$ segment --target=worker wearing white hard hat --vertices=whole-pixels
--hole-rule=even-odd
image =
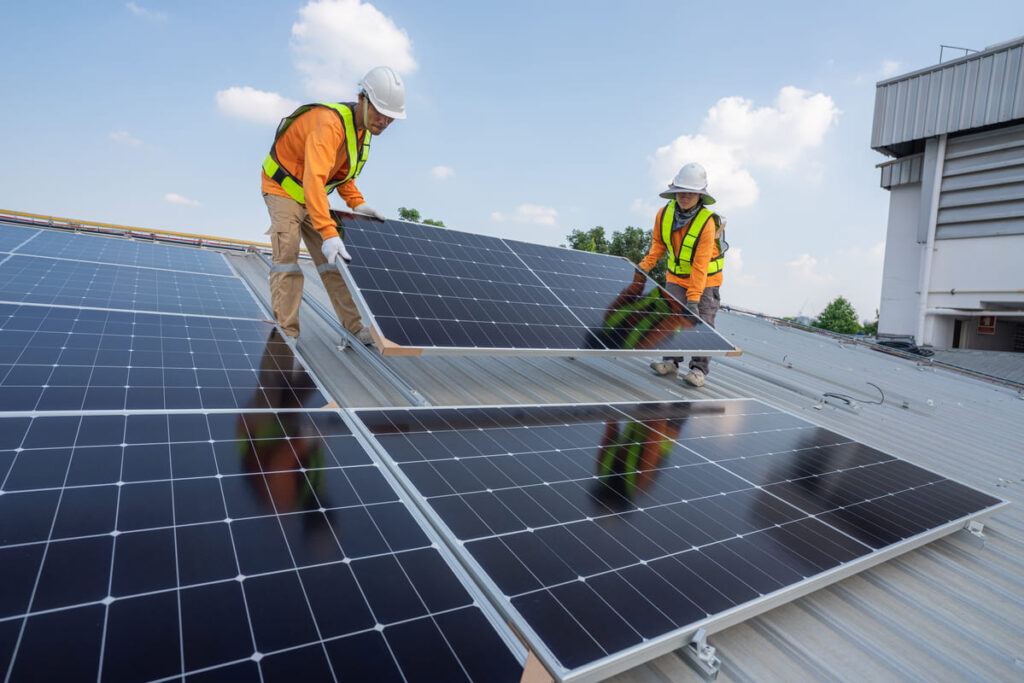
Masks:
[[[303,275],[298,263],[300,240],[304,242],[315,264],[342,325],[366,344],[372,343],[370,331],[363,327],[357,308],[334,263],[337,256],[351,260],[331,215],[328,194],[334,189],[355,213],[382,220],[383,215],[367,203],[354,182],[367,160],[371,138],[384,132],[393,120],[406,118],[404,81],[389,66],[379,66],[370,70],[358,84],[359,92],[357,102],[305,104],[279,123],[270,152],[262,165],[261,187],[271,218],[270,234],[273,252],[273,264],[270,275],[271,303],[276,321],[287,335],[298,338],[300,330],[298,315],[302,295]]]
[[[723,281],[724,253],[729,248],[724,239],[725,218],[706,208],[716,202],[708,190],[707,172],[699,163],[686,163],[659,197],[671,200],[658,213],[655,219],[650,250],[638,266],[647,273],[666,255],[666,288],[673,297],[685,303],[687,309],[713,327],[716,314],[720,306],[720,287]],[[688,369],[679,368],[682,357],[668,357],[651,363],[651,368],[660,375],[675,373],[692,386],[702,387],[710,368],[710,357],[692,357]]]

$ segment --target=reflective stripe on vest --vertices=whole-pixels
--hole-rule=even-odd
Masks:
[[[661,236],[667,248],[668,259],[667,270],[675,275],[682,277],[688,277],[691,272],[696,245],[706,224],[714,215],[708,208],[702,207],[691,221],[688,229],[682,238],[679,252],[677,255],[671,243],[672,227],[674,221],[676,206],[676,200],[671,200],[663,211],[661,226]],[[723,270],[724,259],[717,236],[715,240],[719,255],[708,263],[707,275],[713,275]]]
[[[282,167],[277,158],[276,144],[290,126],[299,116],[316,107],[322,107],[330,109],[338,115],[344,128],[349,162],[349,171],[343,179],[329,182],[325,185],[326,194],[332,192],[336,187],[357,177],[368,157],[371,134],[369,130],[365,131],[361,147],[359,147],[355,129],[352,106],[340,103],[315,103],[301,106],[279,124],[271,150],[263,164],[263,169],[267,176],[279,184],[290,197],[301,204],[305,204],[304,194],[301,180]]]

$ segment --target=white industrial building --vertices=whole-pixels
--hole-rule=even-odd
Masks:
[[[1024,36],[948,61],[877,83],[871,147],[894,158],[881,165],[881,186],[891,192],[878,335],[914,337],[915,343],[941,349],[974,349],[1024,352]]]

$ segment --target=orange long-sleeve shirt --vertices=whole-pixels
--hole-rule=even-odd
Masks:
[[[706,287],[720,286],[724,280],[722,271],[709,276],[707,272],[710,261],[720,255],[715,239],[716,233],[713,217],[702,232],[696,245],[691,270],[690,277],[680,277],[670,272],[666,273],[667,281],[677,284],[686,289],[688,302],[698,302]],[[661,235],[662,218],[666,207],[662,207],[655,219],[650,250],[638,266],[648,273],[666,253],[666,246]],[[688,227],[672,232],[671,240],[674,253],[678,254],[682,240],[688,229]]]
[[[337,113],[327,108],[316,107],[298,116],[276,143],[276,152],[281,165],[290,173],[301,179],[306,206],[314,226],[325,240],[338,235],[334,219],[330,215],[330,207],[325,188],[327,182],[345,177],[350,167],[344,127]],[[366,202],[353,180],[337,186],[337,192],[351,209]],[[261,171],[261,188],[263,192],[288,197],[287,192],[276,182]],[[357,130],[357,138],[361,142],[366,130]]]

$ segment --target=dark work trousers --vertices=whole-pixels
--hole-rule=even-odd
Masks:
[[[720,297],[719,286],[705,288],[698,303],[698,313],[700,318],[713,328],[716,315],[720,307]],[[692,357],[688,368],[695,369],[700,369],[705,375],[709,375],[710,357]],[[683,302],[687,301],[686,289],[676,283],[668,282],[666,288],[670,295]],[[670,360],[680,364],[684,361],[685,357],[665,357],[664,360]]]

